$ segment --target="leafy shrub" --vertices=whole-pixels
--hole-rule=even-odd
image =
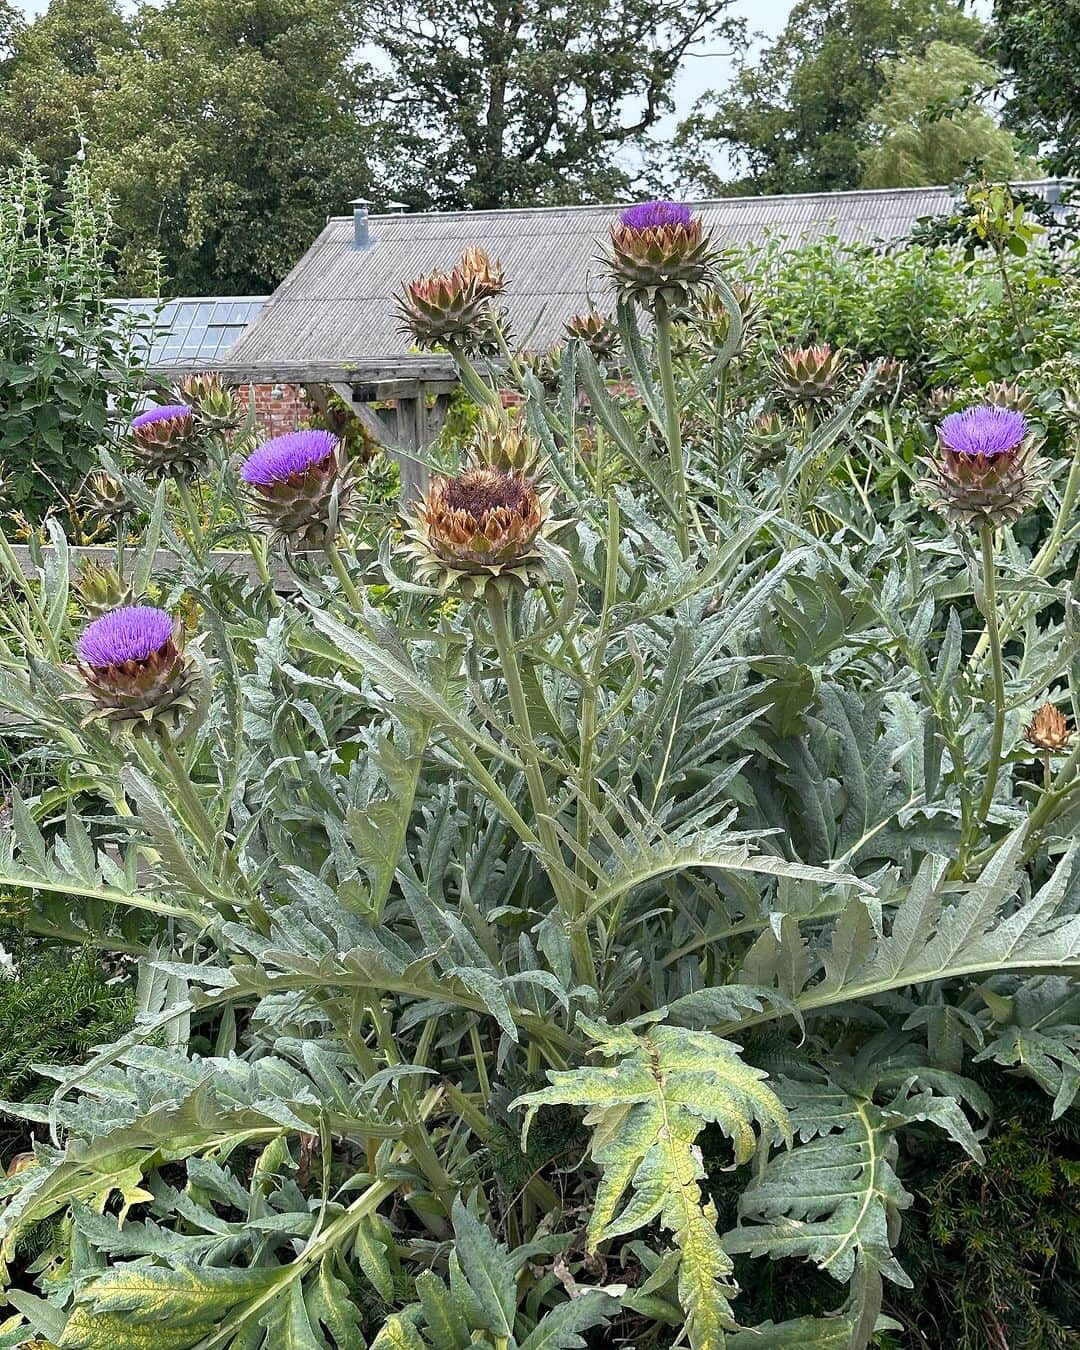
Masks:
[[[849,381],[822,353],[789,362],[780,401],[776,342],[741,343],[739,298],[716,281],[727,336],[676,341],[664,286],[645,288],[656,322],[646,338],[629,299],[617,313],[631,385],[612,391],[586,351],[572,344],[554,397],[512,356],[525,409],[506,418],[487,371],[448,339],[480,415],[461,471],[435,481],[408,535],[322,441],[271,448],[243,490],[220,443],[192,445],[186,416],[155,432],[155,451],[203,465],[201,482],[175,485],[189,511],[166,511],[168,486],[123,479],[147,526],[137,547],[117,550],[133,591],[177,615],[139,655],[110,647],[80,671],[63,538],[39,579],[26,580],[0,546],[8,590],[0,685],[16,779],[0,883],[33,897],[25,923],[135,956],[145,990],[134,1030],[64,1076],[49,1104],[12,1104],[11,1113],[52,1127],[31,1165],[0,1184],[0,1237],[9,1256],[29,1227],[60,1218],[56,1243],[7,1292],[21,1319],[3,1331],[12,1346],[42,1335],[66,1350],[129,1346],[453,1350],[602,1344],[756,1347],[862,1347],[897,1331],[896,1295],[922,1266],[902,1248],[912,1150],[945,1148],[983,1168],[992,1106],[984,1074],[1027,1074],[1062,1117],[1079,1087],[1074,979],[1080,960],[1076,528],[1080,444],[1066,404],[1027,429],[1055,428],[1043,468],[1025,435],[973,484],[935,452],[921,408],[871,401],[875,370]],[[432,286],[444,334],[499,286],[496,266],[474,254],[475,271]],[[218,576],[209,545],[246,538],[262,580]],[[796,1276],[800,1300],[745,1298],[763,1258]],[[255,520],[278,532],[325,528],[316,552],[267,551]],[[268,582],[271,561],[291,570],[296,590],[284,598]],[[767,398],[782,428],[763,442],[756,418]],[[683,232],[683,267],[699,266],[698,239]],[[178,560],[169,576],[153,571],[160,545]]]
[[[112,275],[109,257],[110,217],[108,207],[92,189],[87,165],[73,164],[59,202],[52,201],[50,186],[32,156],[26,155],[19,167],[0,176],[0,407],[0,460],[4,463],[7,503],[37,519],[59,497],[69,496],[96,460],[116,419],[131,408],[129,379],[133,358],[129,327],[122,310],[110,301]]]

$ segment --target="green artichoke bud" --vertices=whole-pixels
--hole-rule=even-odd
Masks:
[[[486,407],[481,412],[477,421],[473,439],[466,452],[466,458],[470,467],[495,469],[507,472],[518,472],[529,478],[534,477],[541,469],[542,457],[540,449],[520,418],[514,417],[500,407]]]
[[[133,589],[112,566],[85,561],[73,582],[72,588],[86,615],[92,619],[110,611],[133,605],[134,597]]]
[[[780,352],[773,364],[773,375],[779,394],[787,401],[798,404],[810,404],[823,402],[835,398],[839,390],[846,368],[846,357],[826,343],[807,348],[789,349]]]
[[[185,377],[178,382],[179,401],[191,407],[196,425],[212,435],[234,430],[242,424],[244,413],[233,390],[225,385],[220,375],[213,372],[199,372]]]
[[[594,309],[571,317],[564,325],[568,338],[580,340],[589,350],[598,364],[605,364],[617,355],[619,340],[619,334],[611,318]]]
[[[115,520],[133,512],[134,505],[122,481],[105,469],[97,469],[88,474],[80,489],[79,497],[88,512],[104,520]]]
[[[766,411],[758,415],[751,421],[747,434],[748,443],[752,453],[759,463],[763,465],[773,464],[784,458],[792,437],[792,427],[777,411]]]

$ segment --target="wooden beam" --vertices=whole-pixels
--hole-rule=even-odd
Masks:
[[[254,560],[248,551],[216,550],[210,554],[210,562],[216,571],[232,576],[241,577],[254,584],[259,584],[261,580]],[[116,554],[114,546],[73,546],[69,547],[71,571],[74,576],[85,563],[110,566],[115,565]],[[270,556],[268,565],[274,589],[281,594],[292,594],[297,588],[293,572],[280,557]],[[35,578],[39,572],[27,545],[12,545],[13,553],[24,575]],[[156,553],[154,570],[161,573],[175,572],[181,568],[180,559],[169,550],[161,549]],[[322,556],[318,553],[301,553],[294,555],[301,564],[308,558],[316,560]],[[55,552],[50,545],[40,549],[44,561]]]
[[[452,389],[457,383],[456,369],[450,356],[430,354],[358,358],[354,360],[330,361],[286,361],[165,364],[141,367],[129,377],[147,383],[168,381],[208,368],[215,370],[229,384],[289,384],[294,385],[348,383],[370,384],[380,387],[399,381],[413,384],[418,381],[447,383]],[[395,397],[394,392],[376,397]]]

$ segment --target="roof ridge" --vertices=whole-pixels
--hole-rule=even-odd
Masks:
[[[781,194],[738,194],[720,197],[683,199],[690,207],[727,206],[748,203],[791,202],[805,200],[884,196],[898,198],[914,194],[945,193],[955,195],[954,185],[932,184],[917,186],[882,188],[866,188]],[[368,220],[381,221],[435,217],[443,219],[456,216],[472,218],[483,215],[521,215],[537,213],[618,211],[633,203],[622,202],[559,204],[444,210],[405,211],[369,213]],[[1017,188],[1072,184],[1076,179],[1045,177],[1040,179],[1018,180],[1009,185]],[[352,223],[353,215],[335,215],[329,217],[327,223],[345,222]]]

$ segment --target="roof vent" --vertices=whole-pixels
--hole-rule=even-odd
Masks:
[[[354,249],[361,250],[368,248],[372,242],[369,229],[369,207],[373,204],[368,199],[358,198],[350,202],[353,209],[354,231]]]
[[[410,208],[407,203],[396,201],[389,201],[386,205],[385,209],[387,214],[402,214],[410,212]]]

